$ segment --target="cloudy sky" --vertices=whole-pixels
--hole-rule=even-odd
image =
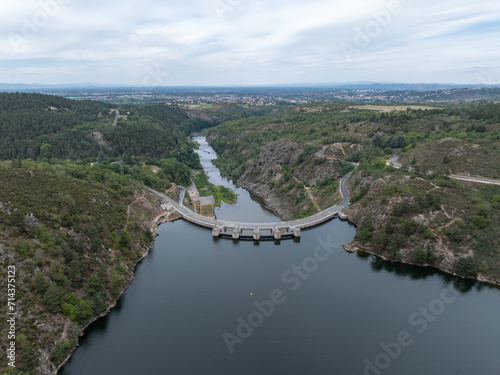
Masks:
[[[140,85],[213,85],[373,81],[396,82],[482,83],[500,84],[500,2],[491,0],[260,0],[118,0],[1,0],[0,5],[0,83],[79,83],[86,82]]]

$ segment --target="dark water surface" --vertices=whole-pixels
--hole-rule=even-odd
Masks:
[[[134,281],[109,316],[96,322],[88,329],[72,359],[62,371],[62,375],[211,374],[341,374],[351,375],[366,374],[439,375],[500,374],[500,291],[426,269],[383,262],[374,257],[345,253],[339,245],[352,240],[356,229],[348,223],[336,219],[304,233],[299,243],[292,240],[253,242],[212,238],[211,231],[183,221],[163,225],[149,256],[138,267]],[[242,189],[235,189],[241,198],[235,207],[225,205],[216,213],[220,218],[237,220],[248,219],[276,221],[276,217],[264,209]],[[230,184],[213,169],[209,174],[213,182]],[[201,157],[205,164],[211,153]]]

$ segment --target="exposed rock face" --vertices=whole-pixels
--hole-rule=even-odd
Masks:
[[[375,226],[384,224],[388,219],[389,211],[383,210],[377,206],[371,206],[363,207],[363,206],[354,204],[342,210],[348,215],[350,221],[351,221],[357,225],[360,225],[366,215],[367,216],[372,217]],[[374,181],[370,176],[361,180],[357,185],[353,191],[349,190],[351,197],[360,193],[363,189],[367,189],[367,196],[375,197],[380,195],[387,184],[387,181],[381,178]]]
[[[32,214],[34,213],[29,213],[31,214],[26,215],[24,219],[24,224],[26,225],[26,229],[31,232],[33,232],[36,228],[38,224],[38,219]]]
[[[324,179],[331,177],[337,178],[339,174],[339,163],[314,156],[301,163],[299,159],[305,148],[293,142],[283,139],[268,144],[257,157],[247,162],[244,173],[236,183],[254,194],[263,198],[267,206],[274,210],[283,220],[290,220],[298,211],[310,209],[314,205],[310,198],[297,205],[297,199],[303,189],[298,187],[283,192],[284,187],[279,182],[284,175],[284,171],[294,167],[293,176],[287,183],[296,185],[301,183],[315,186]]]
[[[94,137],[94,138],[98,144],[100,146],[106,149],[111,150],[112,150],[111,144],[104,140],[103,134],[99,132],[96,131],[91,133],[92,137]]]
[[[0,212],[5,213],[8,215],[12,214],[11,213],[11,210],[9,208],[9,204],[0,201]]]
[[[295,210],[295,206],[292,202],[277,191],[273,191],[272,182],[280,178],[283,166],[287,167],[295,163],[303,149],[299,148],[297,144],[284,140],[280,140],[271,143],[263,149],[259,156],[254,159],[247,162],[247,167],[245,172],[237,182],[238,184],[252,193],[263,198],[267,206],[271,208],[281,217],[286,221],[292,217]]]

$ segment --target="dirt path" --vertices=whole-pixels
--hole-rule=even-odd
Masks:
[[[473,182],[481,183],[486,184],[491,184],[500,185],[500,180],[498,180],[482,177],[478,177],[466,176],[450,174],[449,177],[451,177],[457,180]],[[394,155],[393,155],[390,160],[386,161],[386,165],[392,165],[394,168],[399,169],[402,165],[397,162],[398,156]],[[428,175],[432,172],[427,172]]]
[[[306,186],[304,183],[304,189],[306,190],[306,192],[308,197],[318,211],[321,211],[321,209],[312,193],[311,192],[311,188]],[[293,177],[297,183],[302,183],[304,182],[299,181],[294,175]]]
[[[69,322],[67,322],[64,327],[63,331],[59,340],[60,341],[61,341],[67,338],[67,331]]]
[[[171,213],[168,212],[164,212],[154,218],[151,223],[151,228],[155,226],[162,217],[167,216]]]
[[[151,207],[151,205],[149,201],[145,198],[145,191],[143,191],[141,196],[137,197],[132,203],[128,205],[127,209],[127,213],[126,224],[124,228],[125,230],[128,226],[128,224],[130,216],[130,212],[132,205],[133,205],[139,201],[143,200],[146,201],[146,204]]]
[[[340,144],[340,148],[344,156],[347,157],[347,154],[345,152],[342,144]]]

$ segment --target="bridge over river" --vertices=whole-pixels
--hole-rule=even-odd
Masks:
[[[197,225],[212,229],[213,237],[227,237],[235,239],[245,238],[257,240],[264,239],[274,239],[278,240],[283,238],[300,237],[302,230],[316,226],[325,222],[337,216],[343,219],[348,218],[341,210],[348,205],[350,200],[346,186],[351,174],[347,174],[340,182],[340,190],[343,197],[343,202],[337,205],[328,208],[318,213],[308,217],[296,220],[268,223],[252,223],[236,222],[207,218],[196,213],[163,194],[151,189],[148,189],[163,199],[171,205],[181,214],[184,219]]]

